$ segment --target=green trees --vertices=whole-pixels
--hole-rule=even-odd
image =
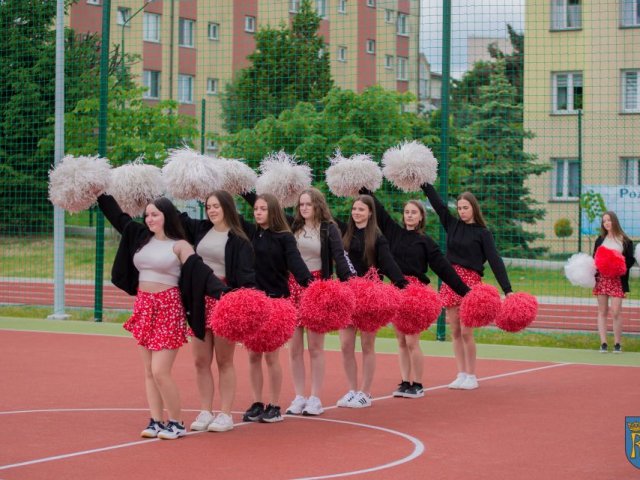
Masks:
[[[236,133],[245,128],[253,128],[258,121],[271,115],[277,116],[284,110],[293,108],[299,101],[315,103],[324,97],[329,91],[333,84],[330,73],[329,54],[325,50],[324,40],[316,34],[320,24],[320,18],[315,12],[309,0],[303,0],[298,13],[293,18],[291,28],[284,25],[277,29],[269,28],[262,29],[255,34],[256,49],[248,58],[253,64],[238,72],[233,82],[227,85],[221,100],[225,127],[228,132]]]

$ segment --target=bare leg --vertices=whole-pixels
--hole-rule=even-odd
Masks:
[[[296,395],[304,396],[305,380],[304,349],[304,327],[297,327],[294,332],[293,336],[289,342],[289,350],[290,364],[294,388]]]
[[[446,310],[446,319],[451,327],[452,341],[454,354],[458,371],[459,372],[470,373],[465,370],[466,366],[465,351],[462,339],[462,333],[459,315],[459,307],[448,307]]]
[[[622,320],[621,311],[623,298],[613,297],[611,299],[611,310],[613,322],[614,342],[619,344],[621,343],[622,327]]]
[[[411,378],[411,360],[407,343],[405,335],[396,329],[395,331],[398,343],[399,351],[399,361],[402,381],[410,382]]]
[[[164,349],[166,350],[153,351],[151,355],[151,367],[154,380],[161,395],[171,420],[181,420],[181,412],[180,397],[177,385],[172,377],[171,371],[179,349]]]
[[[143,361],[145,377],[145,389],[151,417],[158,421],[163,421],[164,405],[160,392],[154,380],[151,366],[152,364],[152,352],[144,347],[137,346]]]
[[[419,334],[414,335],[408,335],[405,337],[410,359],[411,370],[413,373],[413,381],[422,384],[423,370],[424,356],[420,345]]]
[[[598,308],[597,321],[598,331],[600,338],[600,343],[607,343],[607,327],[608,305],[608,295],[597,295]]]
[[[235,349],[235,342],[231,342],[217,335],[214,339],[214,348],[219,374],[219,386],[221,405],[221,411],[227,415],[231,415],[231,410],[235,394],[236,386],[236,375],[233,361]]]
[[[475,375],[476,359],[476,348],[473,330],[473,328],[461,326],[463,348],[464,350],[465,369],[463,371],[470,375]]]
[[[279,357],[280,353],[280,348],[278,350],[264,354],[266,362],[269,379],[270,395],[270,403],[273,405],[279,405],[279,401],[282,384],[282,370]]]
[[[371,394],[371,388],[375,370],[376,363],[375,346],[376,332],[361,332],[361,341],[363,364],[363,378],[362,391],[368,394]]]
[[[351,327],[339,330],[339,334],[341,345],[341,349],[343,360],[343,364],[349,387],[350,390],[357,390],[357,365],[355,355],[355,329]]]
[[[214,345],[212,331],[206,330],[204,341],[194,338],[191,343],[196,373],[196,378],[197,386],[200,396],[200,409],[204,411],[211,411],[213,407],[214,387],[214,381],[211,369],[213,357],[213,351]]]
[[[321,391],[324,378],[325,368],[325,361],[324,346],[325,334],[317,333],[307,330],[307,335],[310,363],[311,387],[311,395],[319,398]]]
[[[254,399],[254,402],[261,402],[262,398],[263,382],[264,382],[262,368],[262,354],[249,351],[249,357],[250,379],[251,387]]]

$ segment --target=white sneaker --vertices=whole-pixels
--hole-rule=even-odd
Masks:
[[[307,400],[302,395],[297,395],[289,406],[286,411],[287,414],[299,415],[303,413]]]
[[[477,379],[475,375],[467,375],[464,381],[460,386],[459,389],[466,390],[470,390],[477,389],[479,385]]]
[[[215,418],[208,426],[207,430],[210,432],[223,432],[231,430],[234,428],[234,424],[233,420],[231,416],[222,412],[215,417]]]
[[[162,423],[151,418],[149,423],[147,427],[141,432],[141,437],[146,438],[156,438],[161,431],[166,427]]]
[[[351,390],[345,394],[342,398],[337,401],[336,405],[339,407],[350,407],[350,402],[355,398],[356,394],[355,390]]]
[[[178,438],[182,437],[186,435],[186,430],[183,424],[179,422],[175,421],[169,421],[163,430],[158,433],[157,438],[168,440],[174,440]]]
[[[448,388],[453,389],[460,389],[467,376],[467,374],[463,372],[459,372],[461,373],[458,373],[456,379],[448,385]]]
[[[324,411],[321,402],[319,398],[315,396],[310,396],[307,401],[302,413],[303,415],[308,416],[312,416],[321,415]]]
[[[363,408],[370,407],[372,404],[370,395],[367,394],[361,391],[359,391],[351,402],[350,401],[349,407],[354,408]]]
[[[213,421],[215,417],[211,412],[207,411],[201,411],[191,425],[190,429],[194,431],[206,431],[208,427]]]

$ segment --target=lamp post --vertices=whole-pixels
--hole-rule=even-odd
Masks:
[[[131,15],[129,17],[125,18],[121,26],[121,57],[122,55],[121,64],[121,72],[120,79],[121,83],[124,83],[125,75],[126,71],[125,70],[126,67],[125,62],[125,28],[135,16],[142,12],[147,5],[154,2],[156,0],[145,0],[144,5],[137,10]]]

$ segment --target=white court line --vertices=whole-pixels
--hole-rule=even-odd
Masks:
[[[140,441],[132,442],[105,447],[66,454],[42,458],[18,463],[5,465],[0,466],[0,471],[18,467],[31,465],[91,454],[133,446],[148,444],[155,441],[160,441],[157,439],[148,439]],[[522,370],[481,378],[479,381],[489,380],[533,372],[553,368],[572,365],[571,363],[559,363],[540,367]],[[0,412],[0,416],[13,413],[46,412],[98,411],[124,411],[133,410],[137,411],[149,409],[108,409],[64,409],[42,410],[25,410],[10,412]],[[447,384],[426,388],[425,391],[431,391],[439,389],[447,388]],[[379,397],[371,400],[376,401],[393,398],[392,394],[387,396]],[[235,426],[249,425],[252,423],[243,423],[236,423]],[[187,435],[199,434],[205,432],[189,432]],[[378,427],[367,425],[365,427],[382,429],[382,427]],[[334,406],[324,408],[327,410],[338,408]],[[309,477],[312,478],[331,478],[329,477]]]

